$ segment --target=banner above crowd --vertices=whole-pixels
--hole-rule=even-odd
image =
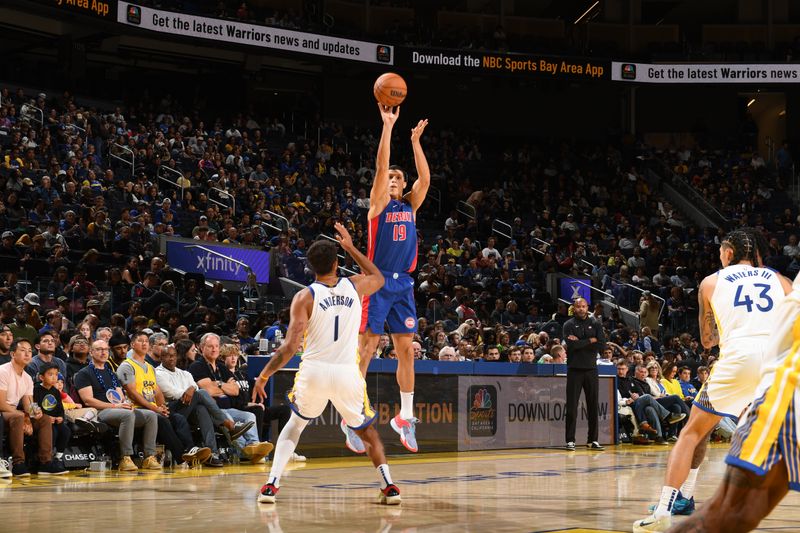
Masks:
[[[608,79],[609,61],[586,58],[580,58],[530,54],[495,53],[484,51],[474,51],[410,48],[397,48],[395,62],[399,66],[411,69],[428,68],[444,71],[455,71],[467,74],[505,74],[517,76],[528,76],[547,77],[559,79]]]
[[[782,63],[760,64],[657,64],[612,62],[611,80],[645,83],[678,84],[701,84],[796,83],[800,80],[800,65]]]
[[[120,23],[166,34],[184,37],[196,38],[283,51],[303,53],[362,62],[393,65],[393,47],[386,45],[259,25],[243,22],[204,17],[150,8],[127,2],[119,2],[117,19]]]

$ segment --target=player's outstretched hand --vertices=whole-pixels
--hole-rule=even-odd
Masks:
[[[425,128],[428,124],[428,119],[424,119],[419,121],[417,125],[411,129],[411,139],[412,143],[414,142],[418,142]]]
[[[388,125],[391,129],[399,116],[400,106],[390,107],[392,106],[386,106],[380,103],[378,103],[379,110],[383,121],[385,125]]]
[[[265,390],[266,381],[259,378],[255,381],[251,397],[251,401],[255,403],[261,403],[265,401],[267,396]]]
[[[339,222],[334,223],[334,227],[337,233],[336,238],[341,245],[346,250],[352,249],[353,245],[352,238],[347,229]]]

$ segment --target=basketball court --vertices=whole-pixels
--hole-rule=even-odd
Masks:
[[[375,473],[366,457],[315,459],[293,467],[284,475],[277,505],[256,504],[256,494],[269,469],[269,465],[184,470],[131,474],[74,472],[62,477],[7,481],[1,486],[0,513],[3,531],[121,531],[267,531],[271,532],[322,531],[394,532],[443,531],[605,532],[630,531],[632,522],[646,514],[648,504],[655,502],[662,479],[669,446],[616,446],[603,452],[546,450],[542,449],[408,455],[389,457],[394,479],[402,490],[403,504],[390,508],[377,503],[378,488]],[[800,531],[800,496],[792,491],[762,524],[758,531]],[[721,480],[727,446],[712,445],[698,481],[697,500],[708,498]]]

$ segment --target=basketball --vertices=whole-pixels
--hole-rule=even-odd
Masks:
[[[407,93],[407,85],[403,78],[398,74],[389,72],[378,77],[374,84],[373,92],[377,101],[383,105],[392,107],[400,105],[406,97]]]

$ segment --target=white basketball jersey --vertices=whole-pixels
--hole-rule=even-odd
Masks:
[[[362,312],[361,300],[352,282],[347,278],[341,278],[333,288],[315,281],[309,287],[313,294],[314,300],[313,308],[306,331],[302,359],[341,364],[355,364],[358,360],[358,335]]]
[[[781,318],[777,313],[778,305],[785,296],[778,274],[770,269],[740,264],[730,266],[719,271],[716,285],[710,300],[719,331],[721,352],[727,343],[734,339],[740,338],[767,337]]]

